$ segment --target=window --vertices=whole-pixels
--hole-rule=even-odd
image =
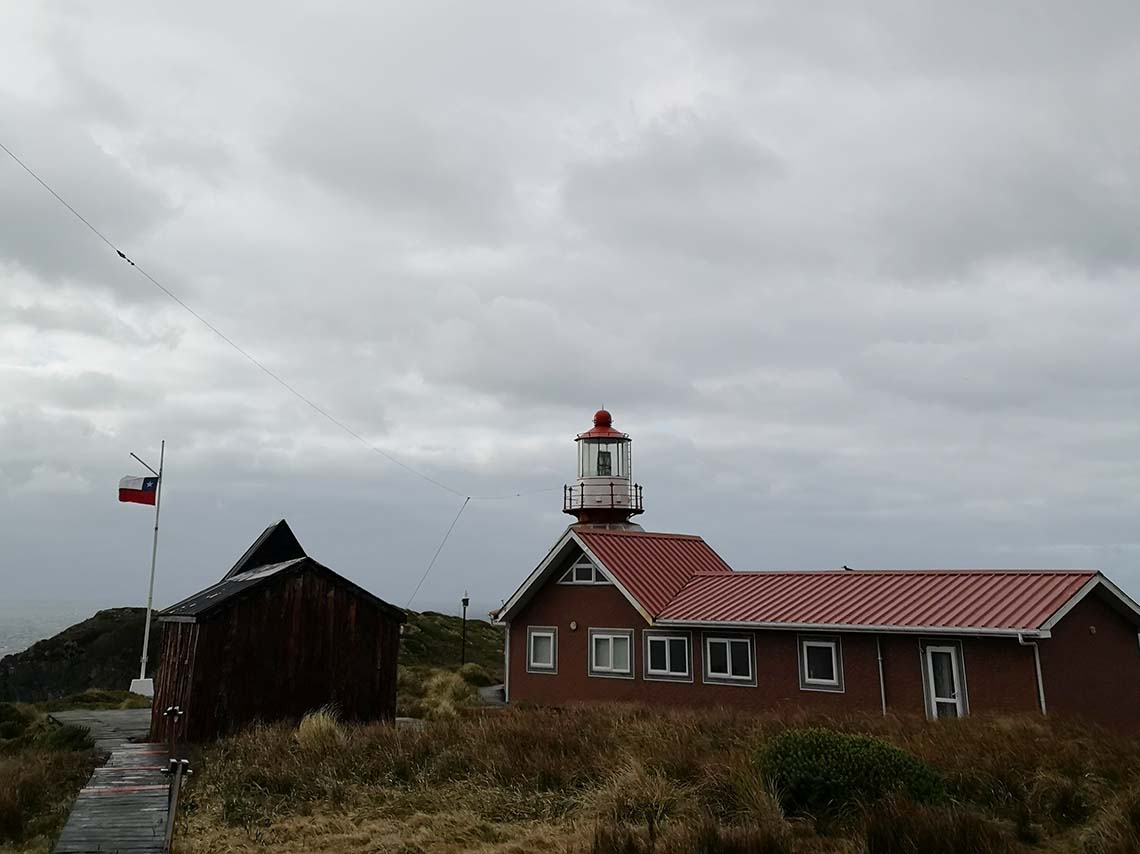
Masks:
[[[527,642],[528,651],[527,658],[527,672],[548,673],[557,673],[557,629],[553,627],[528,627]]]
[[[597,475],[606,477],[612,476],[611,453],[609,450],[601,450],[598,452],[597,467]]]
[[[960,717],[968,713],[968,699],[965,684],[965,677],[961,644],[956,641],[939,641],[924,641],[921,646],[924,690],[928,716],[934,719]]]
[[[690,652],[690,637],[686,634],[658,634],[645,632],[645,679],[653,679],[691,681]]]
[[[842,658],[840,641],[837,636],[800,636],[799,641],[799,669],[801,690],[843,691]]]
[[[723,637],[705,636],[704,673],[706,682],[725,682],[755,685],[755,678],[752,665],[753,657],[752,638],[744,636],[734,637]]]
[[[614,629],[589,629],[590,659],[589,674],[595,676],[631,678],[633,674],[632,661],[632,630]]]
[[[609,584],[608,580],[586,556],[582,555],[560,578],[559,583],[566,584]]]

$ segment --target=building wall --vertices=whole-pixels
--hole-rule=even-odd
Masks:
[[[841,634],[844,686],[843,693],[800,690],[798,665],[798,633],[791,631],[768,630],[746,633],[755,637],[757,685],[702,684],[703,661],[700,629],[691,632],[693,682],[663,682],[644,679],[644,645],[642,633],[649,625],[614,586],[560,585],[551,580],[511,622],[509,637],[510,701],[555,704],[619,700],[671,705],[707,706],[718,705],[757,708],[797,707],[823,713],[881,712],[876,636],[863,633]],[[1038,710],[1033,652],[1010,638],[953,638],[961,644],[969,706],[972,712],[1017,712]],[[902,714],[925,714],[920,638],[912,635],[882,635],[878,639],[882,646],[884,681],[888,711]],[[588,628],[634,628],[634,679],[589,677]],[[527,673],[527,626],[555,626],[558,630],[558,674]]]
[[[1128,732],[1140,730],[1140,643],[1137,626],[1114,610],[1098,593],[1092,593],[1070,611],[1052,631],[1052,638],[1040,642],[1048,714],[1078,717]]]
[[[295,718],[326,704],[334,704],[345,718],[352,720],[391,719],[395,713],[399,623],[388,612],[322,572],[307,571],[264,586],[212,613],[199,623],[164,623],[164,648],[153,707],[151,737],[163,741],[167,735],[167,720],[161,713],[170,705],[180,705],[185,712],[179,737],[195,741],[207,739],[254,721]]]

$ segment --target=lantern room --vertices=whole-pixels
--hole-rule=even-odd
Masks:
[[[643,512],[640,485],[631,485],[631,437],[613,428],[612,415],[603,409],[594,414],[594,428],[577,436],[575,441],[578,447],[578,476],[576,485],[564,487],[564,512],[577,516],[580,523],[622,524],[628,522],[630,517]]]

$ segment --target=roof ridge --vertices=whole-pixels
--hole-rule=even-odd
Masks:
[[[665,532],[601,529],[586,529],[576,529],[576,533],[594,536],[604,535],[609,536],[648,538],[680,539],[699,541],[704,541],[700,535]]]
[[[945,568],[893,569],[862,568],[849,570],[839,569],[797,570],[733,570],[733,574],[741,576],[788,575],[804,576],[809,575],[840,575],[849,576],[874,574],[879,575],[895,574],[900,575],[936,574],[955,575],[982,574],[1031,574],[1060,575],[1064,574],[1085,575],[1101,574],[1100,570],[1092,568],[1082,568],[1062,569],[1054,568],[1038,569],[1016,568],[975,568],[963,569]],[[699,570],[694,575],[725,575],[722,572]]]

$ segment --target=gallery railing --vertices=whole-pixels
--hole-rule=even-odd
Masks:
[[[642,486],[638,484],[628,485],[611,482],[607,485],[592,484],[587,486],[564,486],[564,512],[571,512],[586,509],[620,509],[635,513],[643,512]]]

